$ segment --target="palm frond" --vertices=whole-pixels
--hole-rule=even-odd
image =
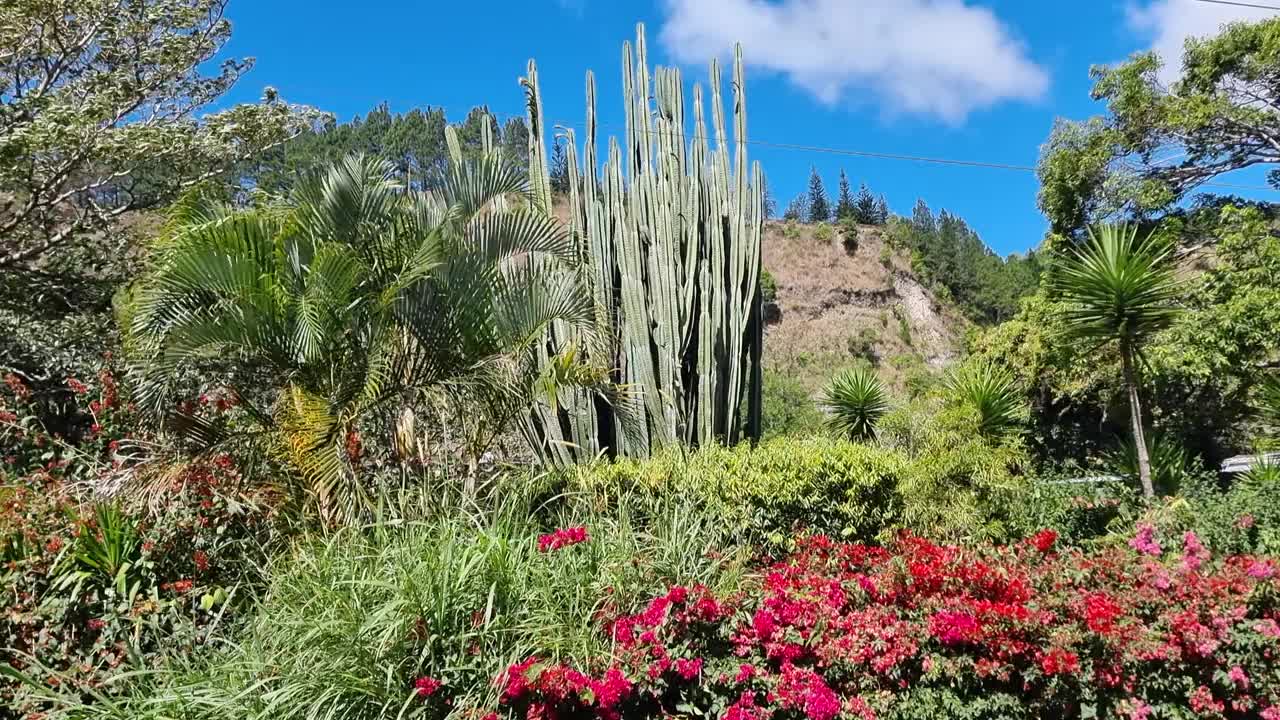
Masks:
[[[1170,245],[1154,235],[1139,236],[1137,227],[1128,225],[1107,225],[1089,229],[1089,238],[1084,246],[1071,251],[1053,267],[1050,287],[1071,305],[1066,312],[1068,332],[1075,337],[1093,339],[1101,342],[1112,339],[1136,340],[1168,327],[1178,314],[1179,284],[1171,261],[1172,251]]]

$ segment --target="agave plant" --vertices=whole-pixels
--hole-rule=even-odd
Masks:
[[[1026,404],[1009,374],[988,364],[968,364],[958,369],[949,376],[946,387],[952,400],[975,409],[979,418],[978,431],[987,438],[999,438],[1016,432],[1023,423],[1026,412]]]
[[[278,454],[298,471],[306,495],[329,519],[358,510],[367,498],[353,473],[345,442],[361,419],[377,409],[440,395],[466,402],[475,414],[504,422],[519,414],[541,369],[533,349],[553,321],[590,333],[594,308],[574,269],[574,245],[559,223],[532,203],[524,174],[492,153],[464,165],[455,134],[448,137],[456,163],[429,193],[407,193],[396,186],[390,164],[361,156],[350,156],[302,183],[286,203],[241,210],[195,198],[181,204],[157,245],[151,268],[137,289],[129,326],[139,404],[207,442],[218,441],[216,429],[174,409],[176,382],[184,368],[201,359],[228,357],[236,360],[220,379],[236,391]],[[256,368],[259,373],[247,378],[233,369]]]
[[[856,441],[870,440],[876,438],[878,422],[888,409],[887,395],[881,381],[869,368],[856,367],[844,371],[835,377],[824,393],[823,404],[829,413],[829,424],[838,431]]]
[[[1152,235],[1140,236],[1136,227],[1125,225],[1109,225],[1089,229],[1089,239],[1083,247],[1070,251],[1054,267],[1051,286],[1069,305],[1066,315],[1069,336],[1102,344],[1113,342],[1118,343],[1129,402],[1138,473],[1144,494],[1149,498],[1154,495],[1151,463],[1144,434],[1142,407],[1137,369],[1142,343],[1152,334],[1169,326],[1178,312],[1176,304],[1179,288],[1171,258],[1171,246]]]

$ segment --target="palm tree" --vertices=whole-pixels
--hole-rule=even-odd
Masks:
[[[873,439],[876,435],[878,422],[888,409],[887,395],[881,382],[868,367],[855,367],[837,375],[825,392],[823,403],[830,413],[830,424],[837,430],[851,439],[861,441]]]
[[[1060,258],[1050,284],[1069,305],[1065,313],[1068,336],[1101,344],[1113,342],[1118,344],[1128,398],[1140,481],[1145,496],[1154,497],[1150,458],[1145,437],[1137,368],[1143,342],[1154,333],[1169,326],[1178,312],[1176,305],[1180,287],[1172,261],[1170,246],[1152,235],[1139,236],[1137,228],[1129,225],[1107,225],[1089,229],[1087,243]]]
[[[347,158],[301,183],[287,203],[240,210],[193,197],[180,204],[156,247],[151,268],[137,288],[129,330],[140,405],[208,442],[219,441],[216,430],[188,413],[174,412],[175,386],[182,370],[199,359],[232,358],[222,379],[238,393],[280,457],[298,471],[306,497],[328,520],[360,510],[367,497],[354,475],[345,441],[369,412],[438,395],[466,402],[476,413],[502,425],[528,406],[531,389],[540,380],[539,343],[551,322],[563,322],[589,333],[594,326],[592,302],[576,275],[574,243],[555,219],[535,207],[524,174],[492,154],[464,165],[459,156],[430,193],[402,192],[390,164],[357,155]]]

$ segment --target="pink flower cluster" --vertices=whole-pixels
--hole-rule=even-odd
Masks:
[[[541,535],[538,539],[538,548],[540,552],[546,553],[585,542],[589,539],[586,527],[568,527],[559,529],[551,533]]]
[[[763,720],[780,717],[814,720],[865,720],[898,714],[917,692],[965,690],[973,700],[1013,692],[1031,716],[1078,716],[1086,701],[1103,715],[1148,720],[1185,707],[1206,718],[1280,718],[1280,583],[1269,560],[1249,557],[1216,559],[1194,534],[1182,537],[1182,556],[1163,558],[1156,530],[1144,525],[1130,544],[1087,553],[1058,546],[1056,534],[1042,533],[1016,546],[959,548],[904,534],[886,548],[836,542],[821,536],[799,541],[799,550],[762,569],[759,579],[725,595],[700,587],[673,586],[634,613],[603,618],[614,652],[588,670],[530,659],[510,667],[502,676],[502,704],[518,719],[668,717],[691,705],[706,713],[719,706],[725,720]]]

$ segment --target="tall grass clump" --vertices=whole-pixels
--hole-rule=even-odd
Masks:
[[[432,678],[448,687],[454,711],[497,706],[494,678],[512,662],[534,655],[552,660],[584,663],[611,653],[601,623],[618,613],[634,611],[656,593],[675,584],[727,590],[739,584],[744,551],[725,550],[719,523],[684,502],[632,495],[608,512],[597,512],[583,496],[561,495],[535,500],[537,493],[515,492],[488,509],[456,507],[426,520],[402,520],[389,516],[370,527],[351,527],[306,540],[274,563],[269,587],[252,617],[234,638],[221,641],[204,659],[175,661],[168,671],[139,679],[142,686],[125,705],[96,704],[94,717],[268,718],[272,720],[333,718],[349,720],[438,716],[443,709],[415,691],[417,678]],[[582,540],[557,547],[547,541],[557,531],[580,528]],[[64,717],[83,717],[85,709],[68,705]]]

